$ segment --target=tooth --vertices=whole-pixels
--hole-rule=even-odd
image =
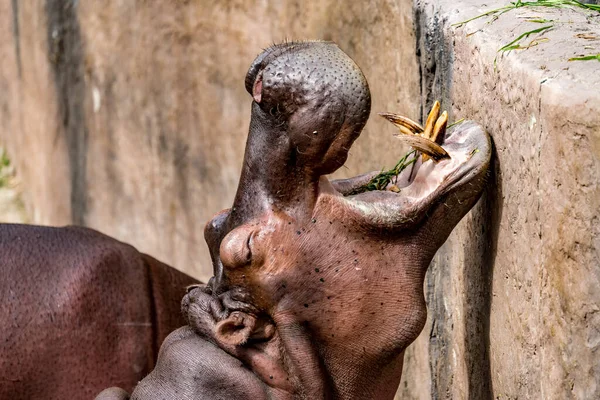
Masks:
[[[395,125],[397,127],[404,133],[407,131],[402,131],[402,127],[406,128],[413,134],[421,134],[424,130],[422,126],[416,122],[406,117],[391,113],[379,113],[379,115]]]
[[[399,125],[397,126],[401,133],[407,135],[415,135],[415,133],[413,131],[406,127],[401,125]]]
[[[422,157],[428,156],[432,158],[436,162],[437,162],[443,159],[450,158],[449,154],[439,145],[431,140],[421,136],[417,135],[394,134],[395,137],[405,142],[415,149],[424,153]]]
[[[428,116],[422,136],[426,138],[431,139],[435,122],[438,120],[440,108],[440,104],[439,101],[435,101],[435,102]]]
[[[432,137],[430,139],[434,142],[438,143],[438,138],[443,138],[443,137],[445,133],[448,120],[448,114],[445,110],[437,120],[433,129]]]

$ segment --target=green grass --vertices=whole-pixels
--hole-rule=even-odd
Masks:
[[[470,22],[487,16],[493,16],[492,22],[501,15],[505,13],[518,8],[527,7],[533,8],[540,7],[571,8],[577,8],[600,12],[600,5],[582,3],[575,0],[548,0],[526,1],[517,0],[516,2],[512,2],[508,5],[495,9],[486,12],[461,22],[453,24],[451,25],[454,26],[460,27]]]
[[[1,149],[0,150],[0,188],[7,186],[9,182],[10,176],[10,160],[5,152]]]
[[[346,195],[353,195],[369,191],[382,190],[386,190],[387,186],[394,181],[401,172],[417,160],[416,151],[412,150],[402,157],[392,169],[385,171],[383,171],[371,179],[368,183],[357,188]]]
[[[452,26],[460,27],[465,25],[470,22],[490,15],[493,18],[487,23],[491,23],[501,15],[512,10],[525,7],[532,8],[546,7],[549,8],[567,8],[589,10],[589,11],[600,12],[600,5],[582,3],[576,0],[548,0],[526,1],[517,0],[516,2],[511,2],[509,5],[491,10],[461,22],[452,24]],[[534,34],[539,34],[550,31],[554,28],[556,21],[542,18],[530,18],[525,21],[535,23],[549,23],[550,25],[524,32],[511,42],[501,47],[498,51],[502,53],[513,50],[523,50],[534,46],[540,43],[542,39],[534,39],[528,45],[523,45],[521,41]],[[590,60],[598,58],[593,55],[572,58],[568,61],[583,60]],[[496,58],[493,65],[496,66]]]
[[[446,129],[448,129],[464,121],[465,119],[466,118],[462,118],[458,120],[447,126]]]
[[[568,62],[569,61],[581,61],[596,60],[600,61],[600,54],[596,54],[594,55],[587,55],[579,57],[575,57],[569,58]]]
[[[522,46],[520,42],[521,40],[526,38],[533,34],[546,32],[554,28],[554,25],[548,25],[543,27],[535,29],[525,32],[520,35],[513,41],[501,47],[498,51],[500,52],[504,52],[513,50],[524,49],[531,47],[537,43],[535,40],[531,42],[526,46]]]

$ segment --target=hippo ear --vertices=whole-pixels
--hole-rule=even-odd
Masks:
[[[234,311],[225,319],[219,322],[216,327],[216,339],[224,344],[236,346],[245,344],[252,334],[256,325],[256,318],[248,314],[238,311]]]

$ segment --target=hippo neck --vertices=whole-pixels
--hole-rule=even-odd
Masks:
[[[403,365],[404,350],[365,360],[361,352],[360,348],[331,346],[326,349],[318,346],[311,335],[306,330],[306,323],[294,324],[284,323],[278,325],[279,348],[286,352],[281,358],[286,361],[286,370],[294,379],[297,390],[310,395],[305,398],[345,400],[362,399],[393,399],[397,388],[400,382]],[[357,360],[363,361],[358,365]]]
[[[310,218],[318,196],[319,178],[304,166],[299,164],[296,149],[290,147],[284,132],[275,138],[258,128],[251,125],[246,148],[243,167],[238,188],[232,209],[230,224],[237,226],[270,211],[283,211],[298,219]]]

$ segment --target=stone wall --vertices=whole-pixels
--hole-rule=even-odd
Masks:
[[[372,88],[374,111],[395,111],[419,118],[419,83],[412,22],[412,5],[409,0],[342,3],[334,0],[307,2],[222,1],[218,2],[184,1],[72,1],[21,2],[14,0],[0,3],[0,30],[4,39],[0,44],[0,141],[5,143],[26,186],[24,200],[34,223],[59,225],[74,223],[89,226],[125,241],[190,274],[206,279],[212,275],[202,227],[214,213],[231,205],[239,177],[252,100],[244,88],[244,76],[254,57],[273,42],[288,39],[324,39],[336,41],[363,69]],[[382,120],[374,117],[353,149],[347,166],[338,175],[345,176],[392,166],[405,150],[391,137],[392,128]]]
[[[600,53],[600,13],[551,8],[520,9],[501,15],[496,21],[486,17],[462,26],[452,25],[509,3],[481,5],[480,1],[425,1],[416,2],[415,19],[425,102],[438,98],[451,110],[450,121],[465,117],[481,122],[493,138],[496,153],[486,193],[437,254],[429,270],[425,288],[430,318],[421,336],[409,351],[400,393],[402,399],[600,399],[600,141],[600,63],[596,61],[567,61],[570,57]],[[525,39],[523,46],[533,44],[531,48],[503,54],[497,50],[527,31],[548,25],[527,21],[527,17],[554,22],[554,29]]]

